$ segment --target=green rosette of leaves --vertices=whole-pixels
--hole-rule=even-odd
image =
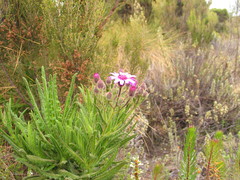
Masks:
[[[11,100],[6,105],[4,111],[0,113],[0,118],[4,125],[4,129],[0,129],[1,136],[3,136],[13,148],[15,152],[15,156],[18,161],[24,164],[33,171],[32,175],[25,178],[48,179],[112,179],[126,163],[124,160],[119,160],[117,156],[119,152],[134,136],[131,131],[134,127],[133,119],[135,110],[146,96],[145,85],[138,86],[135,76],[119,76],[120,80],[115,85],[112,81],[117,82],[113,76],[108,78],[106,82],[103,82],[98,74],[94,76],[96,84],[91,88],[79,87],[79,94],[74,91],[75,87],[74,83],[76,75],[72,78],[71,86],[64,104],[59,101],[58,96],[56,80],[56,76],[50,76],[47,82],[44,69],[42,67],[42,82],[36,81],[38,98],[35,96],[26,79],[24,79],[29,97],[32,107],[30,111],[26,110],[19,115],[13,112],[11,108],[12,104]],[[27,121],[24,117],[28,117]]]

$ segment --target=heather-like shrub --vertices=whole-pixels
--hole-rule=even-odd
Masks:
[[[93,62],[94,62],[97,43],[101,37],[103,27],[107,21],[111,16],[107,17],[111,13],[111,9],[108,9],[104,0],[97,1],[93,0],[78,0],[60,1],[44,0],[42,5],[44,21],[43,29],[46,37],[48,53],[48,57],[50,60],[51,66],[58,75],[59,80],[62,82],[61,86],[62,94],[65,94],[70,85],[73,74],[78,73],[76,80],[76,84],[87,84],[89,81],[89,72],[96,70],[91,68]],[[111,8],[115,5],[112,2]]]
[[[189,125],[193,125],[199,128],[200,133],[219,129],[223,129],[227,131],[231,128],[231,130],[239,130],[239,100],[239,94],[235,92],[234,85],[232,79],[232,62],[226,62],[221,56],[215,55],[212,51],[206,52],[201,50],[195,51],[180,51],[176,51],[175,57],[172,57],[172,64],[170,68],[166,67],[162,68],[156,64],[152,67],[146,80],[151,85],[154,87],[149,97],[150,102],[149,125],[156,128],[156,131],[149,129],[150,134],[161,134],[162,136],[169,131],[165,128],[170,126],[170,118],[176,125],[179,133],[180,131]],[[164,72],[169,72],[172,68],[172,77],[166,76]]]
[[[39,74],[41,66],[49,67],[59,74],[59,80],[61,80],[64,87],[62,87],[64,95],[70,84],[73,73],[79,73],[75,83],[79,84],[86,84],[89,82],[88,73],[91,70],[90,65],[94,60],[96,51],[97,41],[101,38],[101,34],[105,25],[111,17],[114,12],[114,2],[109,10],[106,5],[106,1],[84,0],[72,0],[68,1],[58,0],[42,0],[38,1],[26,0],[10,0],[6,5],[6,9],[3,15],[3,20],[0,25],[1,36],[0,37],[0,53],[2,58],[1,62],[5,68],[7,73],[1,71],[1,77],[3,73],[3,83],[20,90],[23,85],[21,79],[22,75],[32,81],[29,82],[34,84],[34,80]],[[117,3],[115,9],[119,6]]]
[[[49,53],[53,53],[52,56],[54,56],[57,50],[57,55],[62,57],[66,60],[73,60],[72,54],[73,56],[74,51],[78,51],[79,55],[79,59],[75,62],[81,63],[81,61],[88,59],[92,59],[97,42],[100,36],[100,26],[106,14],[105,9],[105,5],[104,1],[92,1],[94,0],[86,1],[77,1],[73,0],[67,1],[60,1],[44,0],[42,5],[44,17],[44,26],[45,34],[49,43],[50,47],[48,48],[55,48],[54,52],[49,51]]]
[[[1,66],[0,76],[2,77],[0,83],[1,88],[0,93],[6,100],[10,96],[14,95],[18,100],[22,99],[20,100],[26,104],[28,103],[24,97],[24,93],[21,93],[22,84],[21,77],[23,76],[28,77],[29,80],[34,79],[38,70],[38,63],[42,62],[41,50],[44,43],[44,38],[42,32],[42,27],[43,21],[41,8],[41,1],[23,0],[10,0],[8,1],[1,1],[5,7],[3,11],[1,11],[2,15],[0,25],[0,54],[1,58],[0,62]]]

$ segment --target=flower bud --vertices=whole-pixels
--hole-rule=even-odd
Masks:
[[[144,83],[142,83],[140,87],[144,90],[148,89],[147,88],[146,84]]]
[[[93,76],[95,83],[97,83],[100,78],[100,75],[97,73],[96,72]]]
[[[108,98],[110,100],[112,97],[112,93],[110,92],[106,93],[107,100]]]
[[[99,79],[97,83],[97,87],[100,89],[104,89],[106,86],[104,82],[100,79]]]
[[[135,93],[137,88],[135,86],[131,86],[129,89],[129,96],[132,97],[133,97]]]
[[[99,90],[96,86],[94,89],[94,93],[98,94],[99,92]]]
[[[106,80],[107,85],[108,84],[111,84],[112,82],[111,76],[110,78],[109,76]]]

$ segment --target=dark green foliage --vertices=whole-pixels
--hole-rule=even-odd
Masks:
[[[140,5],[142,6],[144,10],[144,14],[147,20],[148,19],[151,17],[152,13],[152,3],[154,3],[154,0],[139,0]]]
[[[133,16],[134,11],[132,5],[127,3],[122,7],[122,8],[118,10],[118,14],[122,19],[124,22],[127,22],[129,19],[132,14]]]
[[[216,24],[216,28],[215,26],[217,32],[223,32],[227,30],[227,28],[226,23],[229,18],[229,15],[227,10],[225,9],[211,9],[211,11],[215,12],[217,14],[218,18],[218,23]]]
[[[182,0],[178,0],[177,2],[177,6],[175,12],[177,16],[182,16],[183,14],[183,8],[184,4],[183,4]]]
[[[217,9],[215,8],[210,10],[214,12],[218,15],[218,19],[220,23],[224,23],[225,22],[229,19],[229,15],[227,9]]]

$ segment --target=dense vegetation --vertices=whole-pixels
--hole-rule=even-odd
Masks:
[[[210,4],[203,0],[53,0],[0,0],[0,147],[0,176],[4,179],[113,179],[192,179],[238,179],[240,174],[240,92],[239,87],[240,79],[239,48],[240,34],[239,25],[238,6],[233,14],[224,9],[210,9]]]

